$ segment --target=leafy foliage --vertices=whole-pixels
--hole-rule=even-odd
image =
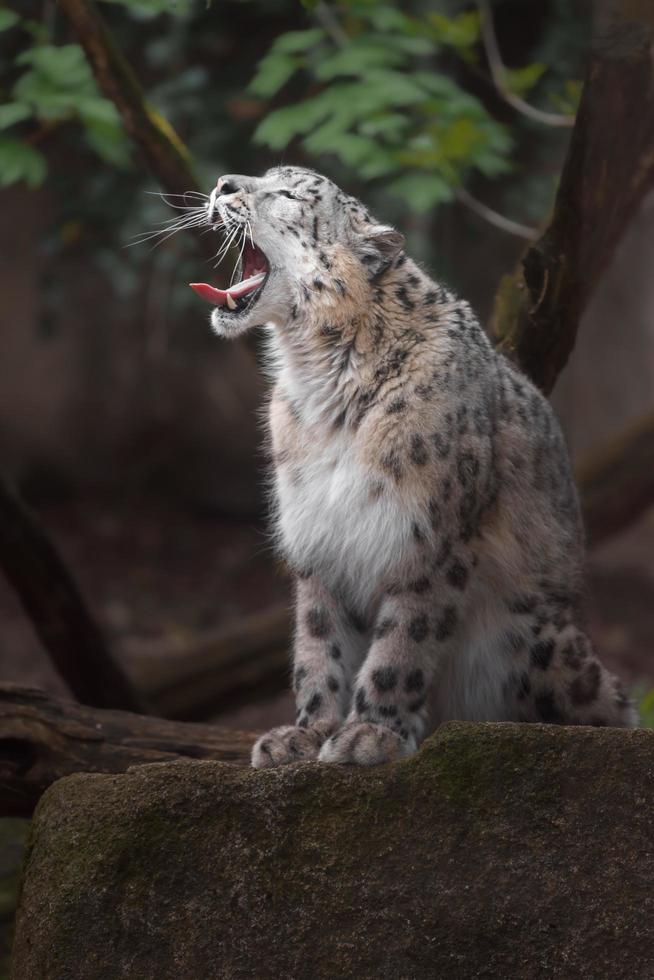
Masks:
[[[0,129],[6,130],[29,120],[46,129],[50,129],[72,119],[81,123],[88,144],[106,162],[118,167],[125,167],[129,161],[129,144],[114,104],[100,94],[81,47],[77,44],[53,45],[45,40],[40,27],[28,21],[22,21],[13,11],[3,10],[0,14],[0,29],[22,29],[32,36],[33,43],[15,58],[14,68],[24,69],[11,88],[10,98],[0,106]],[[0,139],[0,186],[22,180],[34,188],[44,180],[47,171],[46,158],[27,141],[16,136],[3,135]]]
[[[452,199],[456,187],[477,172],[491,179],[510,172],[514,141],[508,127],[494,118],[483,103],[458,80],[464,72],[452,67],[452,57],[477,70],[479,59],[479,16],[475,8],[453,13],[429,10],[418,14],[377,0],[348,0],[324,10],[319,28],[291,32],[276,38],[249,86],[254,95],[271,99],[292,82],[311,94],[269,112],[256,130],[255,139],[273,150],[283,150],[296,139],[311,156],[333,153],[349,168],[356,168],[362,179],[386,178],[388,188],[419,212]],[[504,72],[507,88],[522,96],[532,90],[547,69],[541,62]]]

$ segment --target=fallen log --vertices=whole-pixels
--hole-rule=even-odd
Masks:
[[[125,712],[94,709],[50,695],[43,691],[3,683],[0,687],[0,816],[29,816],[43,793],[57,779],[76,772],[113,773],[125,772],[129,767],[149,762],[164,762],[182,758],[213,759],[236,765],[246,765],[256,733],[232,731],[210,725],[177,722]]]
[[[126,665],[133,684],[156,712],[166,717],[181,719],[197,719],[248,703],[264,700],[288,686],[289,664],[288,650],[291,633],[291,616],[287,604],[280,604],[211,632],[192,642],[183,641],[163,648],[161,642],[130,641],[123,649],[121,658]]]

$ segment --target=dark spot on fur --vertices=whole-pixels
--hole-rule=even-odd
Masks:
[[[465,589],[468,578],[468,570],[464,564],[458,560],[454,560],[447,572],[447,582],[454,588],[461,590]]]
[[[531,662],[533,666],[545,671],[548,669],[552,659],[555,647],[554,640],[541,641],[530,648]]]
[[[516,614],[530,614],[535,608],[538,601],[538,596],[525,594],[511,599],[507,604],[509,611]]]
[[[601,668],[597,662],[593,661],[573,680],[568,689],[571,700],[576,705],[586,705],[591,703],[596,699],[599,692],[601,677]]]
[[[396,717],[398,713],[398,709],[396,705],[380,705],[377,709],[379,715],[384,718],[389,718]]]
[[[437,623],[435,632],[437,640],[441,642],[449,638],[453,633],[457,624],[458,616],[456,606],[450,605],[445,607],[442,614]]]
[[[422,642],[428,634],[429,630],[427,616],[424,614],[420,614],[411,619],[408,628],[408,634],[411,639],[418,643]]]
[[[403,478],[403,469],[399,455],[396,450],[391,450],[382,458],[381,463],[382,467],[393,476],[394,479],[398,482]]]
[[[329,650],[330,656],[335,660],[339,660],[342,655],[341,647],[337,644],[332,644]]]
[[[419,434],[415,433],[411,437],[410,454],[411,461],[418,466],[422,466],[426,464],[428,460],[428,455],[424,440]]]
[[[420,710],[425,704],[426,700],[425,696],[421,696],[408,704],[408,710],[414,713]]]
[[[422,594],[428,591],[431,586],[431,581],[427,576],[423,576],[409,583],[408,590],[418,594]]]
[[[299,718],[297,722],[298,727],[305,728],[309,727],[309,720],[306,715],[302,714]]]
[[[389,667],[385,667],[373,671],[372,676],[372,680],[375,687],[379,692],[384,693],[394,690],[397,684],[398,677],[397,670]]]
[[[294,674],[294,689],[295,691],[299,690],[302,682],[307,675],[307,668],[303,666],[296,667]]]
[[[355,698],[355,706],[357,711],[360,715],[365,713],[368,709],[368,705],[366,697],[364,688],[360,687],[357,690]]]
[[[406,693],[417,692],[422,690],[425,685],[424,673],[422,669],[417,668],[407,673],[405,680],[404,689]]]
[[[362,634],[366,632],[367,628],[367,624],[364,618],[359,613],[354,610],[349,609],[347,612],[347,617],[349,622],[356,631]]]
[[[542,692],[534,698],[534,703],[537,714],[540,720],[545,723],[561,723],[563,720],[563,716],[559,708],[556,703],[553,691],[547,690]]]
[[[407,406],[407,401],[403,397],[399,397],[392,400],[389,404],[386,409],[386,414],[398,414],[404,412]]]
[[[306,621],[308,630],[311,636],[315,638],[324,638],[329,634],[331,627],[330,619],[326,611],[321,607],[313,607],[307,612]]]
[[[415,307],[415,305],[408,295],[407,290],[405,286],[401,286],[396,289],[395,294],[397,298],[405,309],[409,310],[413,310]]]
[[[447,537],[443,538],[435,559],[435,567],[438,568],[442,567],[446,562],[450,556],[452,550],[452,546],[450,538],[446,536]]]
[[[335,676],[329,674],[327,681],[328,687],[330,691],[334,692],[338,692],[340,687],[339,682]]]
[[[424,535],[417,522],[412,522],[412,534],[413,538],[416,542],[420,543],[424,542],[425,538]]]
[[[322,704],[322,695],[316,691],[313,695],[307,704],[305,708],[306,712],[310,715],[315,713],[319,709]]]

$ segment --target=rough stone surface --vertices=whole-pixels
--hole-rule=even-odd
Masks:
[[[59,781],[46,793],[36,813],[17,922],[13,980],[213,980],[345,980],[429,980],[583,978],[590,980],[652,980],[654,965],[654,732],[457,723],[443,726],[412,759],[369,771],[303,764],[270,771],[237,770],[222,763],[186,761],[137,767],[123,775],[75,775]]]

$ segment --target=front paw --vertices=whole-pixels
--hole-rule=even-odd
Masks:
[[[413,737],[403,738],[386,726],[373,723],[352,722],[346,725],[324,743],[318,757],[321,762],[358,765],[377,765],[397,760],[412,753],[417,747]]]
[[[254,768],[269,768],[293,762],[317,758],[319,752],[327,733],[311,727],[282,726],[274,729],[259,738],[252,750],[251,762]]]

